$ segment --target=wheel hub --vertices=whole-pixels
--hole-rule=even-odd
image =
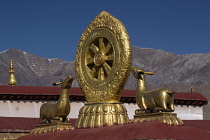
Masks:
[[[96,52],[96,54],[94,56],[94,64],[97,66],[101,66],[104,62],[104,55],[99,51],[100,52]]]

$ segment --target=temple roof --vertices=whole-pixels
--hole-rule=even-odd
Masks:
[[[36,125],[39,125],[39,118],[33,118],[15,117],[0,117],[0,132],[28,132],[33,129],[34,129]],[[190,126],[199,128],[205,131],[210,132],[210,120],[183,120],[185,126]],[[76,120],[78,119],[71,119],[70,122],[73,127],[76,123]]]
[[[109,126],[98,128],[87,129],[83,129],[67,130],[58,132],[41,134],[37,135],[30,135],[17,139],[22,140],[31,139],[29,140],[38,139],[58,139],[58,138],[63,140],[71,138],[72,139],[120,139],[118,138],[125,139],[150,138],[153,139],[157,138],[160,139],[201,139],[210,139],[210,134],[206,133],[210,131],[210,120],[184,120],[185,126],[172,126],[161,123],[156,121],[152,122],[132,123],[134,124],[119,125]],[[39,118],[31,118],[9,117],[0,117],[0,132],[28,132],[33,129],[39,124]],[[74,126],[77,119],[71,119],[71,125]]]
[[[0,133],[3,132],[28,132],[33,129],[35,128],[35,126],[39,124],[39,118],[31,118],[15,117],[0,117]]]
[[[61,88],[59,87],[50,87],[30,86],[14,86],[0,85],[0,100],[11,101],[45,101],[54,100],[54,101],[58,100]],[[209,102],[208,101],[202,94],[198,93],[193,93],[175,92],[174,95],[174,99],[175,105],[190,105],[201,106],[205,105]],[[128,90],[124,89],[122,93],[121,102],[126,103],[136,103],[136,91],[134,90]],[[72,87],[69,92],[71,101],[80,101],[84,102],[86,101],[83,93],[81,89],[77,87]]]
[[[172,126],[164,124],[160,122],[155,121],[153,122],[145,122],[120,125],[107,126],[98,128],[84,129],[66,130],[62,131],[45,133],[39,134],[33,134],[24,136],[17,139],[18,140],[36,140],[57,139],[68,140],[70,139],[75,140],[82,139],[91,140],[95,139],[100,140],[109,140],[107,139],[113,140],[118,139],[116,140],[122,139],[120,140],[149,139],[179,139],[204,140],[209,140],[210,138],[210,134],[202,130],[202,129],[190,126]]]

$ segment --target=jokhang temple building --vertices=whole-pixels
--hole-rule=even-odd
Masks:
[[[34,129],[39,123],[39,115],[40,107],[43,103],[48,102],[55,102],[58,100],[60,92],[60,87],[47,87],[25,86],[14,86],[0,85],[0,134],[0,138],[16,138],[24,135],[28,135],[30,130]],[[203,106],[207,104],[208,100],[200,93],[191,93],[187,92],[183,93],[177,92],[174,94],[175,110],[176,114],[177,112],[178,117],[184,120],[185,126],[204,132],[209,133],[210,131],[210,120],[203,120]],[[74,126],[79,113],[80,108],[84,105],[85,101],[85,97],[80,88],[72,87],[69,93],[70,97],[71,111],[68,117],[72,118],[71,119],[71,125]],[[129,117],[132,119],[135,111],[138,108],[136,104],[135,90],[123,90],[121,101],[127,109]],[[146,131],[151,131],[150,137],[144,132],[146,136],[138,138],[149,138],[153,139],[158,138],[166,139],[171,137],[160,137],[156,136],[156,132],[152,132],[160,129],[164,129],[161,127],[166,127],[162,132],[168,131],[167,125],[157,122],[146,122],[142,124],[142,128],[137,128],[141,130],[144,129],[149,129]],[[92,133],[93,136],[90,136],[90,138],[94,138],[96,128],[88,130],[84,136],[80,136],[85,138],[88,133]],[[174,130],[173,135],[178,135],[172,139],[181,139],[181,137],[177,137],[182,134],[177,134],[177,130]],[[131,125],[128,126],[124,133],[130,133]],[[122,126],[111,126],[110,131],[114,130],[118,127],[124,127]],[[146,123],[152,126],[146,126],[145,127]],[[149,130],[154,127],[155,130]],[[42,134],[46,137],[49,137],[45,134]],[[179,129],[177,125],[175,129]],[[104,131],[102,127],[100,131]],[[120,135],[119,132],[114,132]],[[95,137],[99,137],[99,133],[98,135]],[[205,135],[201,136],[205,138]],[[114,133],[110,134],[113,135]]]
[[[138,84],[144,82],[144,74],[153,74],[150,72],[144,72],[139,69],[135,70],[131,68],[131,52],[128,35],[122,23],[107,12],[101,12],[91,23],[84,32],[79,43],[75,62],[76,76],[81,88],[75,87],[71,87],[68,77],[61,83],[61,87],[46,87],[24,86],[14,86],[0,85],[0,139],[35,140],[96,140],[136,140],[151,139],[210,140],[210,120],[203,120],[203,106],[208,104],[208,100],[200,93],[191,93],[177,92],[173,93],[168,90],[160,89],[149,92],[141,90],[142,85],[137,86],[138,90],[122,90],[126,82],[128,76],[132,70],[134,77],[138,80]],[[66,98],[63,103],[71,106],[71,110],[69,115],[57,116],[51,116],[58,111],[65,111],[66,108],[53,108],[53,104],[62,98]],[[39,118],[42,114],[47,121],[47,114],[52,121],[40,123]],[[147,102],[147,109],[138,109],[143,101]],[[152,106],[152,101],[148,99],[148,96],[155,100],[155,105]],[[166,103],[167,108],[161,108],[160,103]],[[142,100],[137,99],[137,95],[141,94]],[[13,65],[9,73],[14,74]],[[96,76],[96,70],[94,68],[98,68],[98,75]],[[43,103],[48,103],[47,106],[42,107]],[[70,124],[66,118],[70,118]],[[170,108],[167,106],[171,104]],[[89,47],[88,49],[83,47]],[[175,105],[175,111],[173,112]]]

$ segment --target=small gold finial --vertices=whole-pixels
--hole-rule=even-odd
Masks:
[[[8,85],[15,86],[17,83],[14,73],[15,73],[14,69],[13,62],[14,61],[10,60],[10,69],[9,74],[10,72],[10,78],[8,84]]]
[[[188,89],[188,92],[192,93],[196,92],[195,88],[193,86],[189,86],[191,87]]]

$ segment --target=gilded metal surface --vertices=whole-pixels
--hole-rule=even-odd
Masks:
[[[132,66],[131,71],[133,75],[137,80],[137,84],[136,99],[137,104],[140,109],[137,109],[135,112],[134,119],[130,120],[130,123],[136,122],[159,121],[165,123],[169,125],[184,125],[183,121],[177,117],[175,113],[170,113],[174,111],[174,99],[173,94],[170,90],[161,88],[162,89],[156,89],[151,91],[147,91],[146,83],[145,78],[145,74],[152,75],[155,73],[151,72],[145,72],[141,69]]]
[[[123,88],[125,84],[130,72],[131,62],[131,49],[129,37],[127,32],[123,24],[117,19],[107,12],[103,11],[95,18],[85,30],[82,35],[78,44],[78,48],[77,50],[75,64],[76,76],[80,86],[85,94],[86,99],[88,103],[113,102],[119,102]]]
[[[137,83],[136,100],[137,104],[141,111],[150,112],[157,112],[161,111],[166,112],[173,112],[174,110],[174,101],[173,92],[170,91],[170,90],[162,88],[153,90],[151,91],[147,91],[146,83],[145,78],[145,74],[149,74],[152,75],[155,73],[151,72],[145,72],[141,69],[134,67],[132,67],[131,70],[133,74],[133,76],[137,79]]]
[[[46,124],[43,124],[36,126],[36,128],[30,131],[30,134],[38,134],[42,133],[53,132],[65,130],[74,130],[74,127],[71,126],[70,123],[58,122],[54,123]]]
[[[30,134],[27,132],[11,132],[3,133],[5,132],[2,133],[1,131],[0,136],[0,140],[16,140],[17,138]]]
[[[15,86],[17,83],[14,73],[15,73],[14,69],[13,62],[14,61],[10,60],[10,69],[9,74],[10,72],[10,78],[8,84],[8,85]]]
[[[116,124],[118,125],[127,124],[129,120],[127,113],[127,111],[125,107],[119,103],[113,104],[115,103],[105,103],[103,104],[87,104],[80,109],[79,116],[75,126],[75,128],[92,128],[97,127],[108,126]]]
[[[57,85],[60,84],[61,84],[61,93],[59,99],[57,103],[46,103],[41,106],[40,111],[40,123],[44,123],[61,122],[68,122],[71,120],[66,118],[68,115],[70,111],[69,93],[69,90],[71,87],[73,79],[73,76],[69,76],[62,82],[57,83]],[[55,86],[56,84],[56,83],[54,84]]]
[[[188,89],[188,92],[192,93],[196,92],[195,88],[193,86],[189,86],[191,87]]]
[[[121,93],[124,87],[128,77],[130,73],[131,61],[131,48],[128,34],[123,24],[117,19],[107,12],[103,11],[95,18],[85,30],[82,35],[78,44],[78,46],[75,63],[76,76],[79,84],[81,88],[85,95],[86,99],[88,103],[80,109],[80,111],[75,127],[78,128],[90,128],[99,127],[107,125],[120,124],[124,124],[128,123],[128,117],[126,109],[119,101],[121,96]]]
[[[171,125],[184,125],[183,121],[177,117],[178,116],[174,113],[165,112],[153,113],[147,114],[136,111],[136,115],[134,115],[134,119],[130,120],[129,123],[142,122],[157,121],[159,121],[166,124]]]

